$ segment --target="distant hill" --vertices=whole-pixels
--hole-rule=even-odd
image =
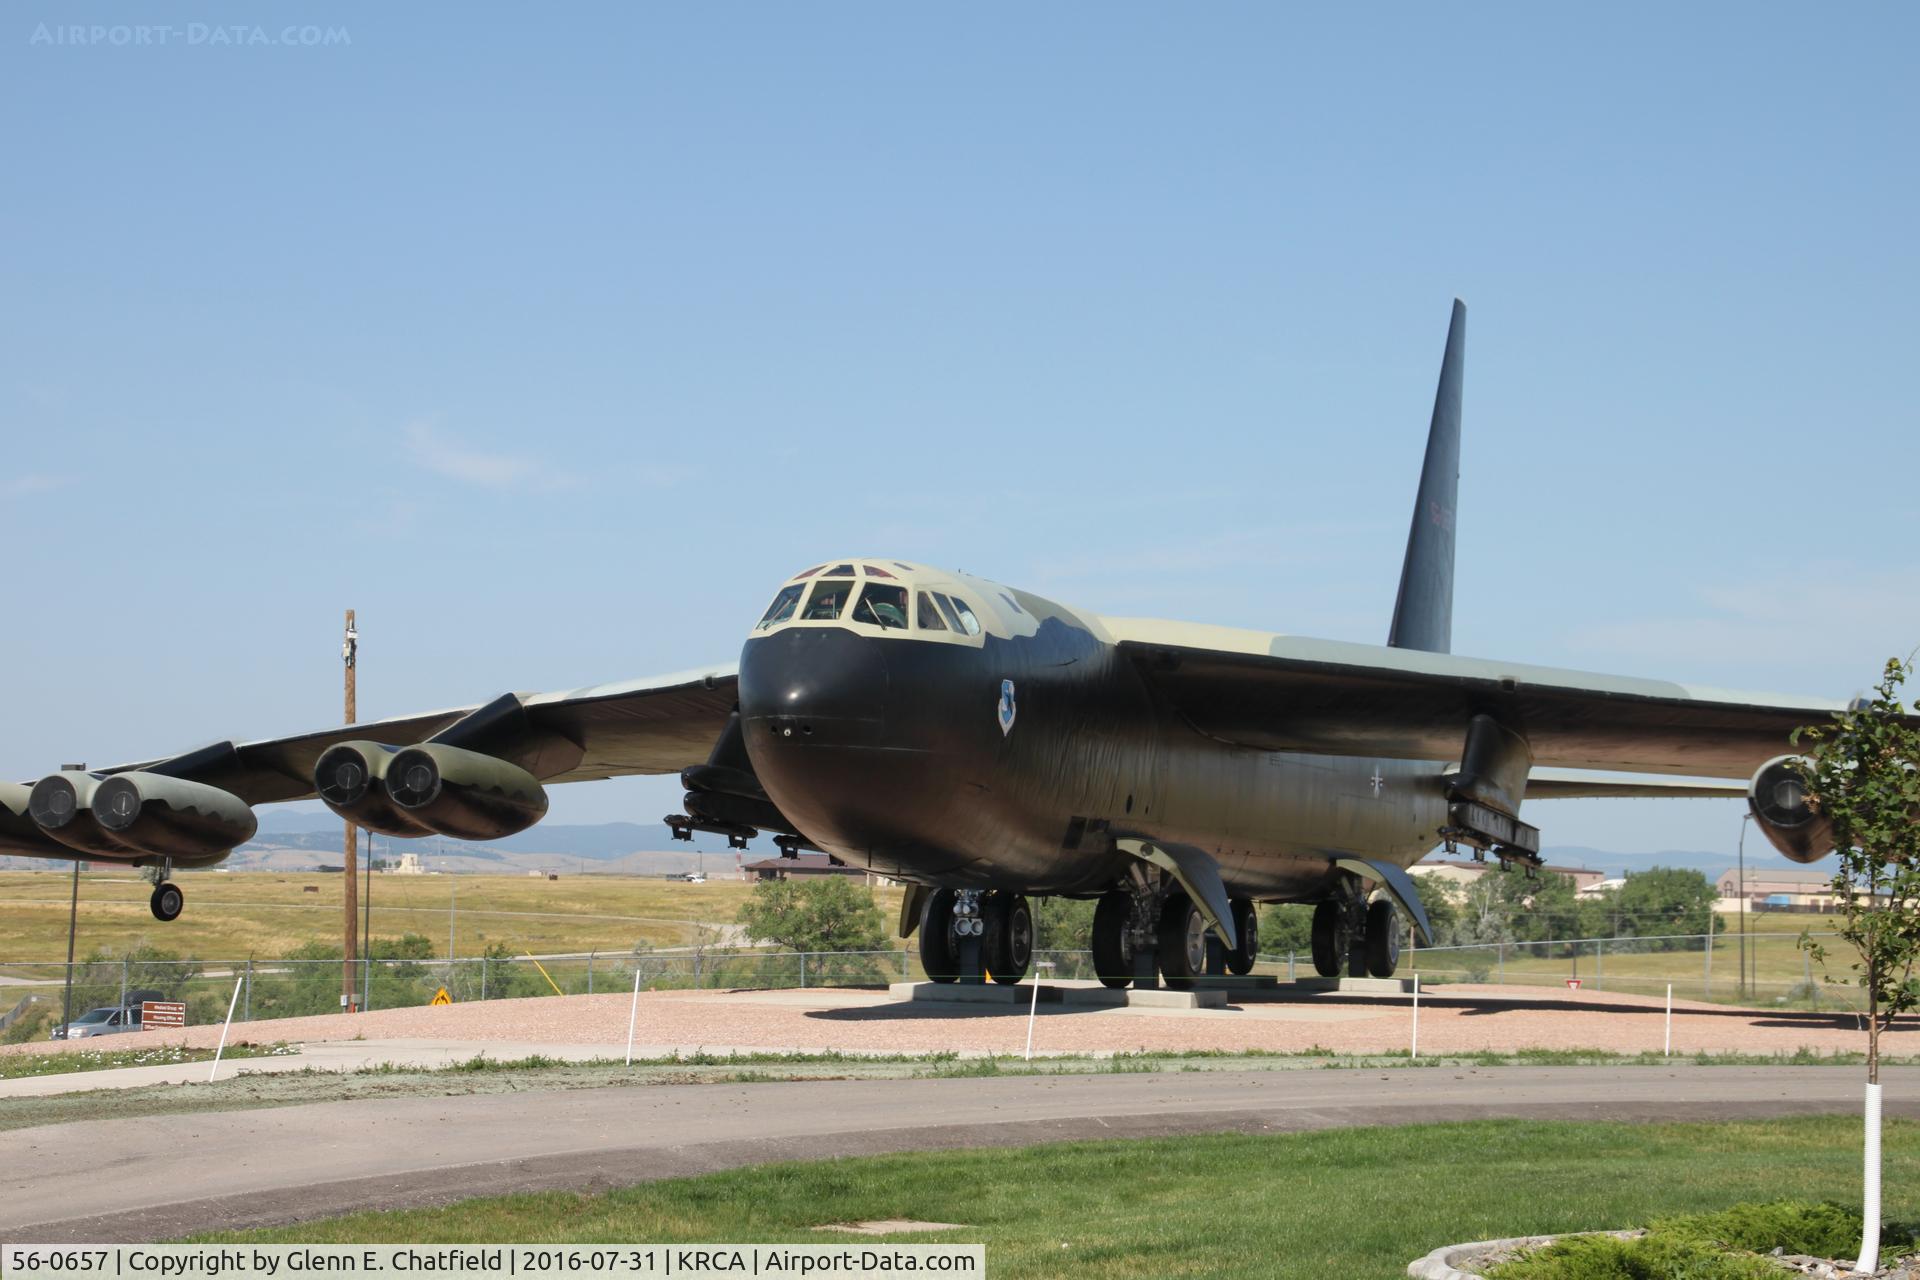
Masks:
[[[1543,859],[1555,865],[1583,867],[1603,871],[1612,878],[1657,867],[1696,870],[1713,880],[1722,872],[1737,865],[1737,852],[1665,851],[1654,853],[1620,853],[1579,846],[1554,846],[1543,850]],[[1779,855],[1763,837],[1756,835],[1746,843],[1745,860],[1748,869],[1791,869],[1801,867]]]
[[[617,822],[598,824],[541,824],[515,836],[483,843],[431,837],[411,841],[373,836],[374,856],[385,859],[409,851],[419,854],[428,869],[452,873],[510,874],[522,871],[654,875],[677,874],[701,866],[711,875],[731,875],[736,859],[719,837],[700,837],[696,844],[670,844],[664,823]],[[331,814],[277,810],[262,812],[259,833],[224,864],[236,869],[298,871],[341,864],[342,821]],[[1542,854],[1549,863],[1595,869],[1614,877],[1659,866],[1697,870],[1711,878],[1736,864],[1734,852],[1682,851],[1622,853],[1581,846],[1549,846]],[[1783,869],[1795,867],[1757,835],[1747,841],[1746,860],[1751,869]],[[0,868],[29,869],[49,865],[41,860],[0,857]],[[775,855],[770,840],[762,838],[744,855],[749,862]],[[367,856],[367,838],[363,835],[360,854]]]

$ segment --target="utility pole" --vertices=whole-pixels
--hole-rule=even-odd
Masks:
[[[357,828],[351,820],[345,822],[343,879],[344,901],[344,933],[341,1008],[351,1013],[357,1010],[355,961],[358,953],[357,928]],[[345,723],[351,725],[357,721],[356,697],[357,633],[354,610],[348,609],[345,615],[345,627],[342,651],[344,665]]]

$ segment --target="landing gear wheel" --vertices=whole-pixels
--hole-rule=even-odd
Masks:
[[[1116,989],[1126,988],[1132,982],[1134,957],[1130,933],[1133,900],[1127,892],[1112,891],[1099,898],[1095,911],[1091,941],[1096,975],[1104,986]]]
[[[182,913],[184,905],[184,896],[181,890],[170,881],[162,881],[154,890],[150,899],[150,910],[156,919],[165,922],[169,922],[175,919]]]
[[[1370,903],[1367,913],[1364,945],[1367,971],[1374,978],[1388,978],[1394,975],[1401,952],[1399,923],[1392,902],[1383,898]]]
[[[1338,978],[1341,973],[1348,941],[1343,924],[1342,904],[1334,899],[1318,903],[1313,914],[1311,932],[1311,950],[1315,970],[1321,977]]]
[[[986,930],[983,949],[989,974],[996,984],[1017,985],[1025,976],[1031,963],[1033,947],[1033,924],[1030,906],[1024,895],[995,892],[987,902],[985,912]]]
[[[958,980],[959,965],[953,942],[951,929],[955,903],[955,891],[945,888],[936,890],[928,896],[919,927],[920,960],[928,978],[932,982],[951,983]]]
[[[1205,972],[1207,925],[1197,908],[1185,894],[1175,894],[1167,899],[1162,911],[1158,933],[1157,961],[1163,981],[1169,989],[1191,990],[1196,977]]]
[[[1258,954],[1258,920],[1257,907],[1248,899],[1234,899],[1231,904],[1234,929],[1238,940],[1238,946],[1226,952],[1226,966],[1230,974],[1243,977],[1252,971]]]

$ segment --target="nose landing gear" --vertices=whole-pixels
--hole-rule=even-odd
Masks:
[[[995,891],[937,889],[928,896],[919,927],[920,958],[929,980],[942,983],[961,982],[979,983],[989,976],[997,984],[1015,985],[1025,977],[1032,959],[1034,935],[1031,907],[1024,895]]]

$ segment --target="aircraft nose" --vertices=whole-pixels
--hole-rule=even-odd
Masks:
[[[742,718],[750,742],[756,738],[826,745],[863,745],[880,741],[887,711],[888,677],[884,642],[860,636],[840,628],[796,627],[753,639],[744,648],[740,664],[739,693]]]

